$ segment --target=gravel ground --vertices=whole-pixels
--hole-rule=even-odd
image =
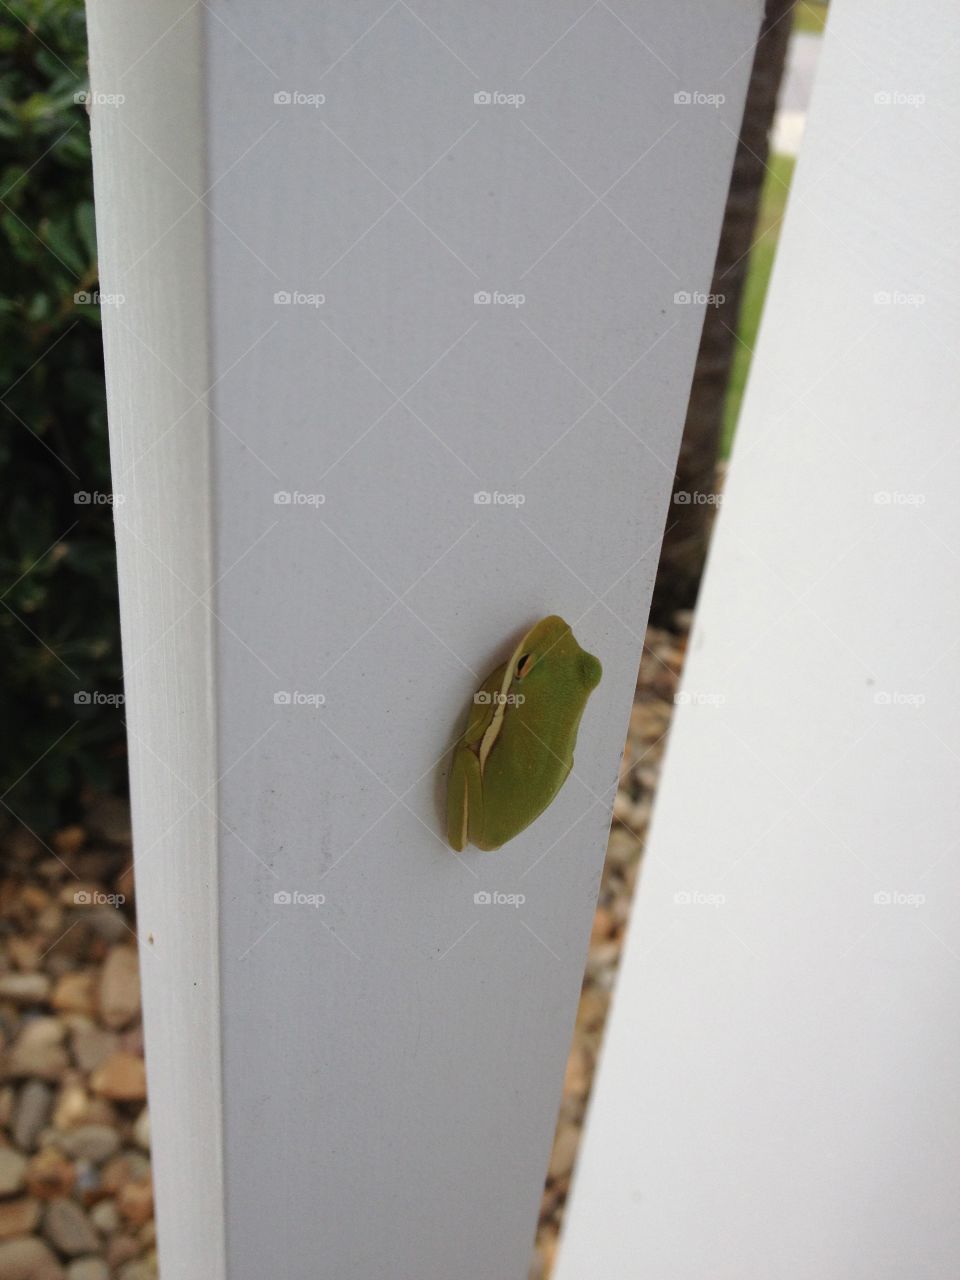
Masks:
[[[0,1280],[152,1280],[157,1275],[151,1175],[128,810],[113,798],[87,796],[83,822],[51,834],[45,842],[22,827],[3,835],[0,905]],[[575,1030],[538,1229],[531,1280],[545,1280],[550,1275],[591,1082],[621,948],[686,641],[686,618],[675,632],[648,630]]]
[[[635,700],[620,772],[620,780],[570,1055],[565,1075],[563,1095],[542,1203],[530,1280],[548,1280],[554,1265],[561,1226],[586,1109],[633,896],[685,652],[690,619],[688,614],[677,616],[675,632],[650,627],[646,635]]]

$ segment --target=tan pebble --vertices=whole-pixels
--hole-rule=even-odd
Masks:
[[[119,1051],[110,1055],[92,1074],[90,1083],[93,1090],[104,1097],[119,1101],[143,1101],[146,1097],[146,1076],[144,1062],[139,1056]]]
[[[548,1168],[548,1176],[553,1179],[558,1179],[568,1176],[573,1166],[580,1140],[580,1130],[573,1125],[568,1125],[561,1128],[556,1137]]]
[[[66,1196],[70,1194],[76,1178],[75,1167],[59,1152],[52,1147],[42,1150],[29,1161],[26,1172],[26,1189],[31,1195],[47,1200]]]
[[[58,1018],[42,1017],[33,1019],[26,1023],[11,1047],[6,1062],[6,1074],[11,1077],[37,1076],[46,1080],[57,1080],[68,1066],[67,1054],[62,1044],[65,1034],[65,1028]]]
[[[16,936],[10,938],[8,942],[8,954],[15,967],[22,972],[32,972],[40,966],[41,954],[45,949],[41,940],[32,936]]]
[[[109,1242],[106,1253],[106,1259],[112,1270],[137,1257],[140,1252],[140,1244],[133,1235],[117,1235]]]
[[[615,922],[609,910],[602,906],[596,909],[590,937],[591,944],[609,938],[615,929]]]
[[[43,1241],[34,1237],[25,1237],[17,1239],[11,1239],[0,1243],[0,1275],[5,1280],[63,1280],[64,1272],[55,1255]]]
[[[56,853],[62,856],[67,856],[77,853],[82,847],[86,838],[86,834],[82,826],[75,824],[63,828],[53,835],[51,844]]]
[[[153,1216],[153,1190],[151,1181],[127,1183],[119,1188],[116,1198],[117,1207],[122,1217],[132,1225],[141,1226]]]
[[[15,1194],[23,1188],[27,1161],[24,1156],[10,1147],[1,1147],[0,1152],[0,1196],[7,1196]]]
[[[92,1025],[76,1028],[71,1039],[71,1050],[78,1067],[85,1072],[92,1072],[118,1048],[118,1038],[114,1033]]]
[[[0,1203],[0,1240],[22,1235],[29,1235],[35,1230],[40,1216],[40,1201],[32,1197],[23,1197]]]
[[[112,947],[102,970],[99,987],[99,1004],[101,1021],[109,1028],[118,1030],[129,1025],[140,1011],[140,979],[137,953],[134,947],[126,945]]]
[[[151,1177],[151,1166],[149,1160],[139,1152],[127,1151],[112,1158],[103,1169],[102,1184],[104,1192],[108,1195],[116,1194],[121,1188],[131,1184],[148,1182]]]
[[[51,1003],[55,1009],[64,1012],[92,1015],[97,1007],[95,976],[92,972],[75,971],[63,974],[58,980],[51,998]]]
[[[61,1090],[56,1101],[52,1118],[53,1128],[63,1131],[87,1122],[89,1106],[89,1095],[78,1079],[66,1083]]]
[[[57,904],[50,904],[41,911],[37,917],[36,924],[41,933],[48,937],[55,936],[59,939],[63,932],[64,926],[64,912]]]
[[[138,1146],[145,1151],[149,1151],[150,1147],[150,1125],[149,1110],[145,1107],[139,1115],[133,1126],[132,1135]]]
[[[0,999],[7,1000],[20,1005],[32,1005],[46,1002],[50,992],[50,979],[45,974],[37,972],[29,973],[12,972],[0,975]]]
[[[565,1097],[570,1096],[581,1098],[585,1096],[589,1085],[590,1076],[589,1063],[587,1057],[582,1048],[576,1046],[572,1051],[568,1060],[564,1081],[563,1092]]]
[[[90,1209],[90,1217],[98,1231],[103,1235],[112,1235],[117,1231],[120,1221],[119,1214],[115,1203],[111,1198],[99,1202]]]
[[[21,892],[21,901],[31,912],[40,912],[50,904],[50,896],[45,890],[34,884],[25,884]]]
[[[99,1249],[100,1241],[84,1209],[74,1199],[60,1198],[49,1203],[44,1214],[42,1230],[44,1234],[62,1254],[73,1257],[91,1253]]]

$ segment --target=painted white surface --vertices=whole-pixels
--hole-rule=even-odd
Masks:
[[[207,324],[201,299],[205,273],[204,210],[192,197],[206,186],[202,129],[201,11],[185,0],[130,6],[119,0],[98,0],[87,7],[91,84],[94,93],[124,99],[120,106],[95,100],[91,113],[101,293],[122,298],[122,304],[102,308],[117,538],[128,740],[133,812],[138,923],[158,1227],[166,1275],[224,1280],[216,790],[218,773],[213,706],[213,615],[204,603],[212,587],[209,442],[203,397],[210,383]]]
[[[143,725],[183,717],[190,749],[136,774],[140,850],[163,833],[151,799],[170,769],[215,776],[218,825],[192,847],[199,869],[218,868],[227,1270],[230,1279],[503,1280],[526,1272],[606,840],[612,798],[701,322],[703,303],[674,300],[708,289],[760,2],[470,5],[234,1],[188,11],[202,18],[204,110],[165,83],[164,37],[145,51],[130,85],[149,126],[134,184],[118,185],[130,134],[100,130],[97,196],[124,206],[102,229],[106,276],[145,326],[159,317],[190,353],[160,362],[128,353],[110,362],[112,429],[158,495],[183,485],[172,509],[143,509],[138,530],[159,559],[131,561],[136,530],[122,522],[124,590],[125,661],[135,663],[168,618],[172,626],[144,685],[130,688]],[[545,817],[500,853],[453,856],[442,841],[443,754],[460,729],[471,691],[534,619],[560,611],[606,670],[582,726],[574,775]],[[143,274],[126,289],[120,246],[167,192],[200,197],[208,268],[157,256],[143,233]],[[151,381],[202,364],[207,337],[208,430],[166,435]],[[178,1277],[210,1277],[186,1248],[197,1206],[167,1183],[161,1265]],[[212,522],[213,588],[183,623],[176,621],[178,547],[205,553]],[[139,901],[174,921],[190,886],[165,842]],[[93,0],[97,88],[106,93],[123,15],[111,0]],[[213,645],[212,705],[176,699],[176,671],[204,672],[208,638]],[[207,157],[203,177],[183,171],[182,140],[164,137],[159,121],[186,126]],[[152,1083],[166,1072],[187,1027],[165,1026],[177,1047],[158,1045],[148,1003]],[[156,1142],[183,1123],[172,1086],[162,1098]],[[475,904],[481,891],[524,896],[520,907]],[[474,303],[479,291],[525,296],[522,305]],[[216,1143],[216,1125],[197,1124],[187,1143]],[[520,503],[474,503],[478,491],[522,496]],[[524,95],[523,104],[475,101],[477,93]],[[205,926],[183,914],[184,943]]]
[[[960,391],[956,202],[960,191],[956,57],[960,18],[954,5],[926,0],[905,16],[894,3],[835,0],[684,680],[689,702],[678,711],[561,1253],[558,1279],[755,1280],[937,1280],[960,1273],[960,1083],[960,918],[957,637],[960,626],[957,407]]]

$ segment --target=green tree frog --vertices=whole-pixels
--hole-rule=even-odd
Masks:
[[[532,823],[552,802],[571,771],[578,729],[589,696],[602,677],[600,660],[580,648],[568,624],[557,616],[548,616],[526,633],[508,662],[493,670],[474,696],[465,731],[454,751],[448,782],[447,831],[449,844],[459,852],[468,842],[483,850],[497,849]]]

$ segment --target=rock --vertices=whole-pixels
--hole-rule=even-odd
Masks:
[[[36,921],[37,928],[47,938],[52,937],[56,939],[55,946],[59,943],[64,936],[64,911],[56,904],[51,903],[38,914]]]
[[[155,1259],[141,1259],[125,1265],[118,1273],[118,1280],[156,1280],[158,1273]]]
[[[76,1165],[77,1176],[73,1195],[87,1208],[98,1200],[102,1193],[102,1180],[99,1168],[88,1160],[79,1160]]]
[[[35,913],[43,911],[50,903],[50,895],[41,887],[35,884],[27,883],[22,888],[20,892],[21,903],[31,912]]]
[[[51,844],[55,852],[62,857],[69,857],[79,852],[85,842],[86,834],[83,827],[75,824],[62,828],[52,836]]]
[[[103,1190],[108,1195],[116,1194],[121,1188],[134,1183],[145,1183],[151,1179],[151,1164],[140,1152],[127,1151],[113,1158],[103,1169]]]
[[[43,1233],[59,1251],[71,1257],[94,1252],[100,1247],[100,1241],[87,1215],[74,1200],[63,1198],[51,1202],[47,1207],[42,1226]]]
[[[23,1151],[32,1152],[36,1147],[37,1138],[46,1123],[49,1116],[52,1102],[52,1093],[50,1088],[40,1080],[31,1079],[21,1088],[13,1118],[12,1133],[15,1144]]]
[[[139,1056],[119,1051],[110,1055],[91,1076],[91,1086],[94,1091],[107,1098],[119,1101],[143,1101],[146,1097],[146,1076],[144,1062]]]
[[[89,1161],[94,1164],[101,1164],[117,1153],[120,1146],[120,1135],[111,1127],[100,1124],[85,1124],[58,1136],[57,1143],[61,1150],[73,1159]]]
[[[43,1080],[56,1080],[67,1067],[67,1050],[63,1047],[64,1027],[57,1018],[35,1018],[28,1022],[15,1040],[6,1061],[6,1074],[11,1076],[38,1075]]]
[[[105,1261],[99,1256],[75,1260],[69,1264],[67,1271],[67,1280],[109,1280],[109,1269]]]
[[[99,988],[100,1019],[107,1027],[118,1030],[129,1025],[140,1011],[140,977],[136,950],[132,946],[122,945],[112,948],[102,969]]]
[[[50,989],[50,979],[43,973],[5,973],[0,976],[0,999],[9,1000],[17,1004],[24,1005],[40,1004],[46,1002]]]
[[[596,910],[590,937],[591,945],[608,938],[615,932],[615,922],[609,910],[601,905]]]
[[[132,838],[129,804],[126,800],[110,795],[98,796],[86,813],[86,825],[90,832],[112,843],[129,844]]]
[[[116,1197],[117,1208],[124,1219],[133,1226],[142,1226],[153,1216],[153,1196],[152,1181],[142,1182],[130,1182],[120,1187]]]
[[[119,1214],[114,1201],[109,1199],[100,1201],[90,1211],[89,1215],[96,1228],[102,1235],[111,1236],[115,1234],[120,1224]]]
[[[132,1135],[136,1144],[145,1151],[149,1151],[150,1147],[150,1133],[149,1110],[145,1107],[138,1117],[133,1126]]]
[[[35,1229],[40,1217],[40,1203],[36,1198],[22,1197],[0,1203],[0,1239],[6,1240],[12,1237],[31,1234]]]
[[[88,1122],[89,1114],[90,1098],[80,1080],[75,1078],[66,1080],[57,1098],[52,1119],[53,1126],[58,1130],[65,1130]]]
[[[581,1099],[585,1097],[589,1086],[590,1074],[589,1064],[586,1052],[581,1046],[574,1046],[568,1059],[563,1088],[563,1096]]]
[[[76,1174],[74,1167],[60,1152],[53,1148],[46,1148],[33,1157],[28,1164],[26,1172],[26,1187],[30,1194],[45,1200],[55,1199],[69,1195],[74,1185]]]
[[[95,1015],[97,1008],[97,998],[94,973],[73,971],[64,973],[58,980],[52,994],[50,1002],[54,1008],[63,1013],[79,1013],[87,1015]]]
[[[139,1243],[135,1237],[130,1235],[120,1234],[114,1236],[109,1242],[106,1253],[106,1258],[111,1269],[116,1269],[133,1259],[137,1258],[140,1252]]]
[[[42,942],[34,937],[14,936],[9,938],[7,946],[9,958],[17,969],[23,972],[30,972],[36,970],[39,966],[44,948]]]
[[[5,1280],[63,1280],[65,1273],[55,1256],[44,1242],[31,1236],[0,1243],[0,1276]]]
[[[24,1187],[27,1162],[24,1156],[8,1147],[0,1148],[0,1196],[10,1196],[20,1191]]]
[[[92,1072],[118,1048],[118,1038],[114,1033],[94,1026],[76,1028],[73,1034],[71,1042],[72,1053],[78,1067],[86,1073]]]
[[[562,1127],[556,1137],[548,1169],[548,1177],[554,1180],[567,1177],[571,1172],[579,1144],[580,1135],[578,1127],[571,1125],[567,1125]]]
[[[132,931],[122,912],[114,906],[103,905],[84,908],[83,920],[99,938],[108,943],[116,943],[130,938]]]

